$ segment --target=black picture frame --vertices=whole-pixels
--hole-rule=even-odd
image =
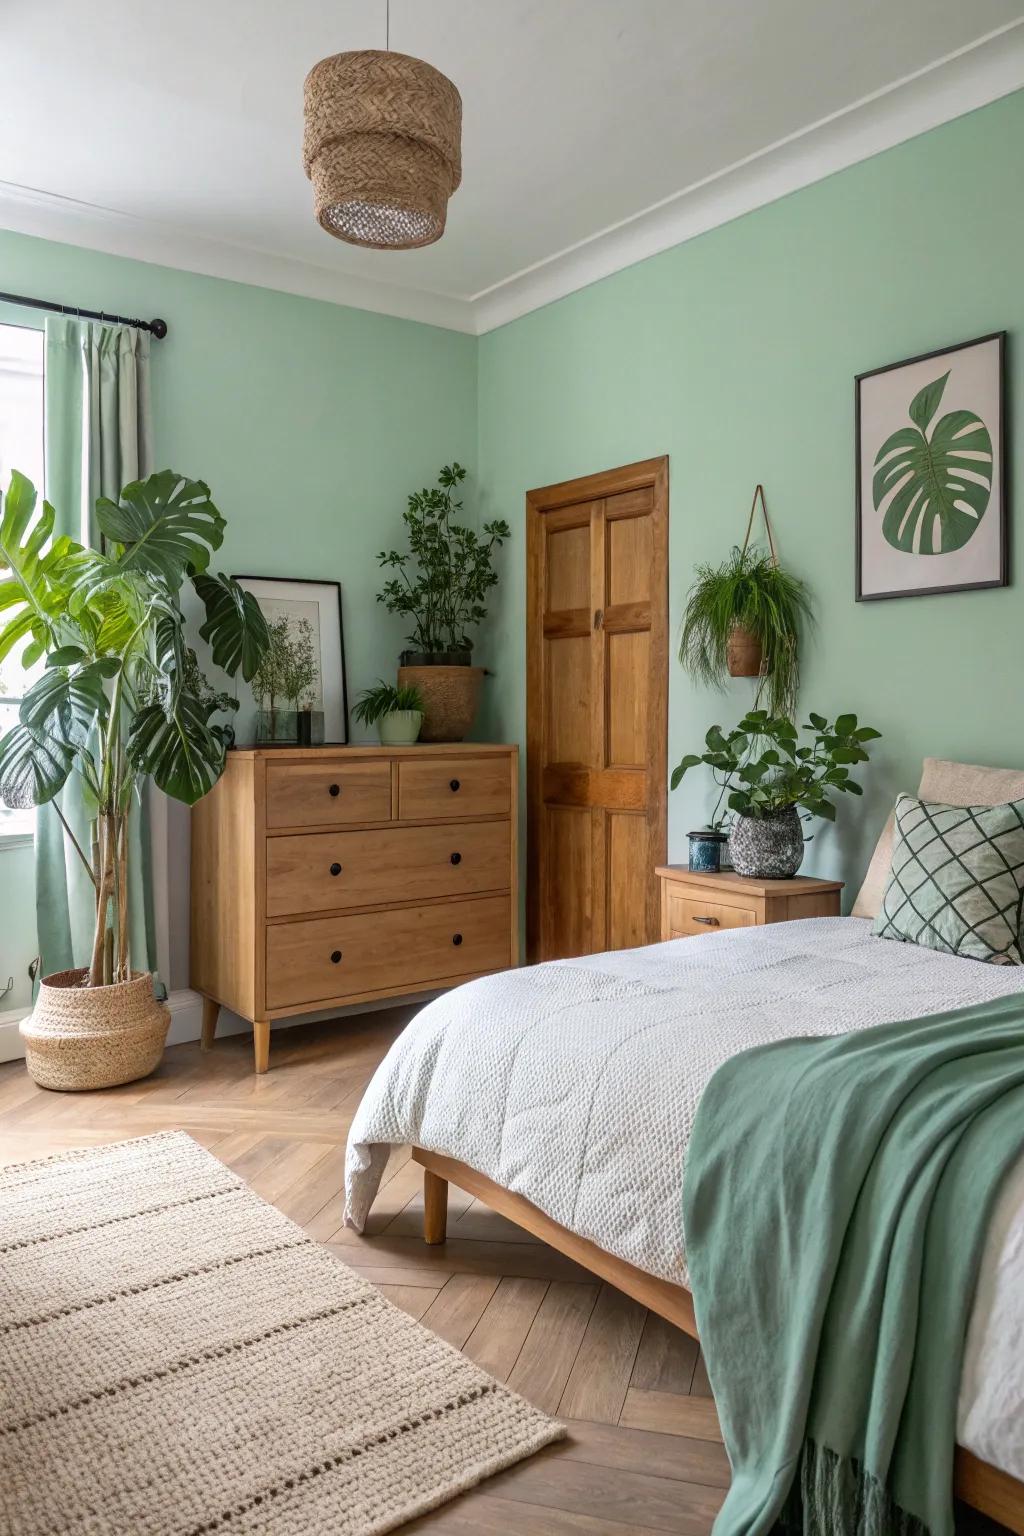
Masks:
[[[919,596],[929,596],[1006,587],[1010,584],[1009,474],[1006,349],[1008,333],[1003,329],[865,371],[855,376],[855,598],[858,603]],[[999,505],[994,509],[999,539],[998,574],[994,579],[875,592],[863,590],[863,498],[864,490],[862,470],[862,392],[865,381],[917,364],[941,358],[991,342],[997,343],[998,369],[997,393],[998,439]]]
[[[325,740],[322,745],[327,746],[348,745],[350,732],[344,637],[343,610],[340,582],[329,579],[270,576],[251,574],[233,574],[231,578],[242,584],[249,582],[276,584],[287,587],[302,586],[335,589],[338,617],[339,653],[341,684],[342,736],[340,740],[336,739]]]

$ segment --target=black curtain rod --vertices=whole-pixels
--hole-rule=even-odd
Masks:
[[[167,322],[157,317],[149,321],[96,311],[13,294],[0,292],[0,302],[33,308],[55,313],[67,314],[75,317],[126,325],[151,333],[155,339],[163,339],[168,333]]]

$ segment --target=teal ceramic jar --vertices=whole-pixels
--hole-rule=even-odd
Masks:
[[[722,846],[727,840],[727,835],[723,832],[708,828],[688,832],[689,856],[689,872],[710,873],[719,872],[720,868]]]

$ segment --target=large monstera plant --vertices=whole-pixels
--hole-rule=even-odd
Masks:
[[[990,500],[993,468],[993,449],[989,430],[975,411],[960,409],[945,413],[928,433],[949,379],[949,371],[922,388],[910,402],[909,413],[913,425],[896,430],[883,444],[876,455],[872,489],[875,510],[883,511],[882,532],[887,542],[897,550],[920,555],[942,554],[963,548],[976,532]]]
[[[237,701],[209,687],[186,640],[180,593],[187,583],[195,589],[207,613],[200,633],[210,644],[215,663],[250,680],[270,640],[257,601],[228,576],[207,572],[212,552],[221,546],[225,524],[204,484],[166,469],[125,487],[118,501],[99,498],[95,515],[105,543],[102,552],[85,548],[64,536],[53,539],[54,509],[46,502],[37,513],[35,488],[16,471],[0,511],[0,663],[19,645],[26,668],[45,658],[45,671],[23,696],[19,722],[0,741],[0,797],[15,805],[51,803],[73,774],[86,800],[93,826],[92,847],[83,849],[56,802],[54,806],[96,890],[96,926],[88,976],[90,987],[129,979],[127,822],[130,806],[148,775],[167,795],[191,805],[208,792],[222,774],[232,729],[211,719],[218,709],[237,708]]]

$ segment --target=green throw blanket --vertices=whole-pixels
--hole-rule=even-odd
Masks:
[[[1024,997],[1013,996],[986,1005],[832,1038],[786,1040],[733,1057],[716,1072],[701,1100],[686,1161],[683,1220],[697,1323],[733,1473],[732,1485],[714,1528],[715,1536],[952,1536],[952,1475],[957,1403],[966,1328],[988,1219],[1002,1179],[1024,1148]]]

